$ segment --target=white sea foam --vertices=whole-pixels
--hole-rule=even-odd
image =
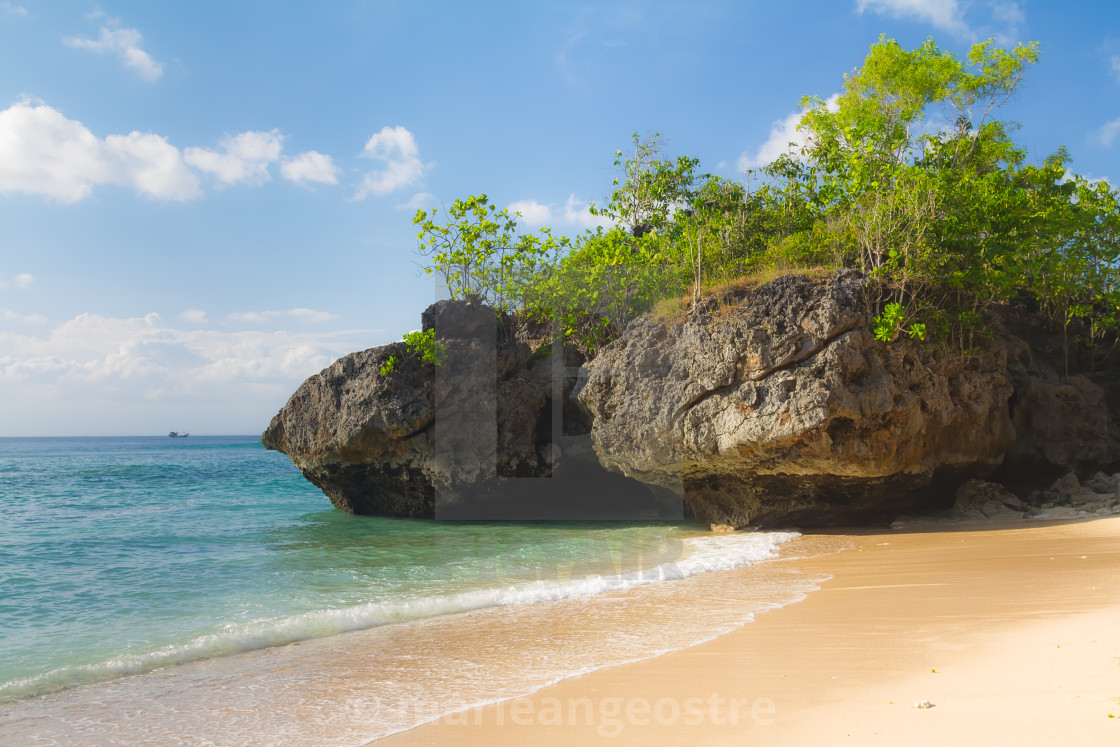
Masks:
[[[498,585],[375,611],[375,605],[248,624],[248,628],[316,634],[325,618],[335,625],[368,623],[365,630],[306,640],[299,645],[264,648],[237,656],[211,658],[16,703],[5,709],[0,729],[0,743],[87,744],[180,743],[186,734],[194,743],[302,746],[353,745],[413,727],[467,707],[524,696],[566,678],[692,646],[744,626],[760,612],[796,602],[818,586],[823,577],[802,574],[784,564],[761,564],[795,533],[688,537],[675,545],[675,557],[641,571]],[[813,554],[839,549],[813,538],[801,547]],[[755,565],[732,578],[711,572]]]
[[[794,532],[762,532],[691,537],[683,539],[683,552],[665,552],[675,557],[649,567],[624,572],[563,576],[564,568],[553,568],[559,577],[500,584],[440,595],[395,597],[391,600],[222,625],[212,632],[152,650],[120,654],[101,662],[60,667],[36,676],[0,683],[0,701],[20,699],[80,684],[91,683],[202,659],[267,648],[390,624],[407,622],[489,608],[589,597],[658,582],[684,579],[699,574],[742,567],[774,556],[780,546],[800,535]]]

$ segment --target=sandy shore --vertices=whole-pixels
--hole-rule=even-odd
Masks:
[[[474,709],[377,741],[377,745],[673,744],[882,745],[1120,744],[1120,517],[1061,524],[1032,522],[1003,525],[862,533],[852,537],[855,547],[837,555],[776,560],[804,572],[833,575],[803,602],[768,612],[736,632],[686,650],[569,679],[524,698]],[[735,584],[740,572],[727,572],[727,584]],[[796,556],[797,541],[785,553]]]

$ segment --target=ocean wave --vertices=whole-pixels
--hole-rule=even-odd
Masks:
[[[795,532],[762,532],[754,533],[688,537],[683,540],[683,554],[640,570],[501,584],[440,595],[406,597],[339,608],[322,609],[291,615],[225,624],[211,632],[151,650],[118,654],[100,662],[59,667],[44,673],[0,683],[0,702],[20,700],[83,684],[89,684],[193,661],[283,645],[388,624],[401,623],[505,605],[522,605],[592,596],[632,588],[640,585],[682,579],[699,574],[746,566],[775,556],[779,547],[800,535]]]

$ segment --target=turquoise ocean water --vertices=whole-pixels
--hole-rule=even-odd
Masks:
[[[743,588],[702,590],[725,570],[759,563],[797,535],[788,532],[713,536],[686,524],[554,523],[456,523],[356,517],[337,511],[281,454],[265,451],[256,437],[193,437],[0,439],[0,744],[360,744],[468,705],[524,694],[569,675],[690,645],[748,622],[752,613],[800,599],[818,580],[783,572],[762,573]],[[711,596],[705,609],[674,615],[673,595]],[[648,615],[622,614],[645,605]]]

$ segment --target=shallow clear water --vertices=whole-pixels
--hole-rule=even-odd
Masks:
[[[692,644],[749,621],[751,612],[794,601],[814,585],[811,578],[763,575],[731,595],[724,588],[703,615],[675,615],[665,597],[704,581],[709,571],[742,567],[769,557],[794,534],[706,535],[684,525],[597,523],[454,523],[357,517],[338,512],[279,454],[265,451],[256,437],[183,438],[0,439],[0,742],[13,739],[63,743],[135,743],[153,738],[154,719],[165,731],[159,742],[197,743],[210,728],[212,743],[352,744],[438,716],[451,707],[529,692],[564,676]],[[627,609],[648,605],[644,623],[616,613],[625,598]],[[583,624],[557,632],[555,620],[582,617]],[[347,671],[361,686],[340,687]],[[128,723],[145,725],[129,737]]]

